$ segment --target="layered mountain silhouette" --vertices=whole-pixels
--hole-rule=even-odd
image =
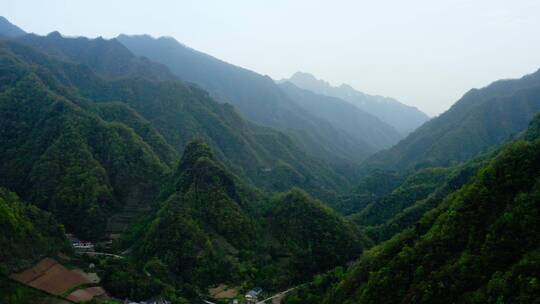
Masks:
[[[145,56],[156,62],[166,65],[181,79],[197,84],[206,90],[219,101],[233,104],[245,117],[259,124],[276,128],[285,132],[294,138],[309,154],[335,163],[342,164],[346,161],[356,161],[363,159],[377,150],[388,147],[397,142],[396,132],[383,123],[372,119],[369,130],[360,129],[352,132],[346,132],[322,117],[313,114],[311,110],[299,105],[297,101],[286,94],[268,77],[233,65],[192,49],[181,44],[172,38],[164,37],[155,39],[149,36],[132,36],[120,35],[117,39],[129,48],[135,55]],[[372,130],[376,130],[376,134],[383,134],[381,141],[373,141],[374,135],[370,134]]]
[[[359,142],[363,142],[374,152],[391,146],[401,139],[401,135],[392,127],[381,121],[376,117],[369,114],[359,109],[353,105],[337,98],[314,93],[310,91],[302,89],[289,82],[282,82],[279,86],[288,97],[314,116],[324,119],[337,128],[345,132],[356,139]]]
[[[74,254],[65,237],[67,231],[85,239],[102,240],[114,232],[122,235],[107,249],[125,259],[92,257],[102,285],[113,298],[141,301],[162,298],[177,304],[207,300],[210,285],[240,286],[241,292],[257,285],[271,293],[290,289],[283,303],[535,303],[540,296],[540,204],[540,70],[519,79],[497,81],[485,88],[468,91],[450,110],[431,120],[419,111],[391,99],[363,94],[346,85],[335,87],[308,74],[297,73],[288,81],[278,82],[183,46],[173,39],[123,35],[116,39],[66,38],[56,31],[46,36],[28,34],[0,17],[0,239],[0,302],[27,303],[23,286],[9,281],[8,274],[28,267],[47,255]]]
[[[348,180],[325,164],[308,156],[285,134],[246,121],[229,105],[216,103],[203,90],[177,80],[165,67],[134,56],[121,44],[114,40],[75,38],[66,38],[54,33],[45,37],[28,35],[9,41],[0,42],[1,71],[3,76],[0,83],[1,171],[0,184],[16,192],[24,198],[55,214],[68,229],[86,237],[94,238],[104,234],[109,216],[125,209],[142,210],[150,206],[159,189],[161,178],[178,159],[179,154],[191,139],[198,137],[205,139],[214,148],[216,155],[238,174],[253,183],[267,189],[285,190],[294,185],[300,186],[321,197],[325,197],[348,186]],[[94,62],[99,60],[124,63],[120,66]]]
[[[401,134],[405,136],[430,119],[427,115],[414,107],[403,104],[392,98],[375,95],[370,95],[359,91],[346,84],[336,87],[323,80],[319,80],[309,73],[297,72],[288,79],[282,80],[281,82],[287,81],[292,83],[298,87],[320,94],[335,97],[346,101],[354,105],[363,111],[372,115],[396,129]]]
[[[364,168],[380,168],[392,170],[407,170],[431,166],[449,165],[469,159],[480,153],[504,142],[512,136],[526,128],[529,121],[540,109],[540,70],[519,79],[497,81],[484,88],[470,90],[447,111],[423,125],[398,144],[390,149],[376,154],[363,164]]]

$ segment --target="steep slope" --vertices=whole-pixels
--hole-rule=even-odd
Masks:
[[[242,193],[242,184],[217,161],[207,145],[200,141],[194,141],[186,147],[183,158],[174,174],[171,187],[165,191],[169,193],[168,198],[145,234],[143,241],[135,244],[138,248],[136,254],[139,259],[146,261],[157,258],[168,266],[170,272],[197,286],[203,286],[229,279],[238,272],[229,257],[240,251],[254,246],[254,237],[257,232],[257,226],[248,213],[250,195]],[[228,268],[228,273],[222,270]]]
[[[169,165],[176,161],[178,152],[194,137],[203,137],[215,148],[217,156],[238,174],[267,189],[282,190],[298,185],[321,197],[331,197],[333,192],[348,185],[348,181],[324,164],[309,157],[285,135],[270,129],[255,125],[241,118],[231,106],[217,104],[202,90],[175,80],[161,81],[161,74],[155,77],[150,73],[139,76],[143,71],[154,70],[155,64],[144,68],[145,60],[133,59],[133,55],[114,40],[71,38],[64,38],[58,35],[50,35],[46,37],[31,36],[16,41],[39,47],[52,54],[48,57],[31,49],[12,43],[6,44],[24,61],[40,67],[47,80],[54,80],[54,89],[58,95],[68,95],[76,99],[91,99],[78,104],[84,104],[84,111],[89,111],[108,122],[119,122],[132,129],[149,144],[162,161]],[[126,66],[118,71],[104,71],[105,64],[90,66],[85,64],[103,57],[106,62],[113,59],[109,54],[126,54],[127,59],[114,59],[135,67]],[[68,55],[83,46],[97,53],[88,52],[74,56]],[[6,78],[5,85],[9,88],[14,80]],[[56,58],[68,58],[69,62],[60,61]],[[101,77],[93,72],[107,74]],[[80,42],[82,46],[76,46]]]
[[[337,128],[356,138],[360,142],[362,142],[374,152],[383,149],[388,148],[398,142],[401,136],[394,128],[381,121],[377,118],[340,99],[324,95],[316,94],[306,90],[301,89],[289,82],[284,82],[279,85],[287,96],[313,115],[324,119],[328,121]],[[360,158],[365,155],[359,155]]]
[[[326,120],[313,116],[285,95],[270,78],[227,63],[184,46],[172,38],[163,38],[155,39],[149,36],[132,36],[120,35],[117,39],[125,45],[136,54],[166,65],[181,79],[197,84],[206,90],[219,101],[233,104],[241,113],[254,122],[279,129],[292,136],[309,154],[337,164],[342,164],[370,153],[364,142],[356,142],[355,138],[337,129]]]
[[[358,224],[364,225],[363,230],[375,244],[389,239],[396,234],[406,229],[414,226],[422,217],[426,213],[440,205],[446,196],[462,187],[465,184],[476,174],[479,168],[486,164],[489,154],[461,165],[444,169],[436,168],[444,173],[444,178],[434,179],[429,179],[416,185],[413,183],[408,183],[412,187],[411,191],[415,191],[415,188],[425,189],[424,194],[418,195],[417,191],[414,196],[409,194],[409,190],[406,183],[396,189],[388,195],[379,199],[377,203],[379,209],[373,208],[351,216],[352,221],[356,220]],[[378,218],[379,214],[385,215],[378,222],[372,225],[365,226],[365,219],[369,219],[369,214],[373,218]],[[407,179],[416,180],[416,174]],[[424,169],[418,173],[423,174]]]
[[[295,277],[300,281],[309,279],[311,275],[329,270],[337,265],[341,265],[357,257],[365,247],[369,245],[369,241],[359,233],[353,225],[339,216],[332,210],[319,201],[315,200],[302,190],[298,189],[293,189],[288,192],[275,197],[271,207],[265,216],[269,220],[271,232],[278,239],[285,250],[282,254],[289,251],[294,261],[289,269],[291,277]]]
[[[100,76],[111,79],[135,77],[142,77],[153,80],[175,80],[176,78],[166,67],[152,62],[147,59],[135,56],[123,45],[115,39],[110,40],[106,40],[102,38],[93,39],[89,39],[85,37],[69,38],[65,38],[58,32],[53,32],[46,36],[42,36],[31,34],[18,37],[15,40],[26,45],[28,45],[56,59],[67,62],[83,64],[91,68],[91,70]]]
[[[430,166],[448,165],[469,159],[482,152],[502,143],[510,137],[526,128],[528,122],[540,108],[540,70],[519,79],[498,81],[484,88],[471,90],[466,94],[446,112],[426,123],[392,148],[374,155],[364,163],[364,169],[378,168],[396,170],[404,170]]]
[[[331,86],[327,81],[317,79],[312,75],[307,73],[297,72],[288,79],[284,80],[292,83],[298,87],[304,89],[320,94],[335,97],[346,101],[354,105],[360,109],[378,118],[382,121],[395,128],[402,136],[406,136],[424,123],[429,120],[428,116],[416,108],[405,105],[392,98],[370,95],[364,93],[356,90],[350,86],[345,84],[338,87]]]
[[[241,118],[230,105],[217,105],[205,91],[178,81],[159,81],[171,77],[167,69],[163,74],[161,66],[133,56],[126,48],[115,40],[76,38],[62,38],[59,34],[46,37],[27,36],[19,40],[41,48],[44,44],[57,57],[67,57],[85,65],[98,74],[115,75],[115,80],[107,81],[94,77],[82,68],[58,72],[65,82],[76,88],[82,95],[98,102],[116,100],[124,102],[146,119],[157,130],[161,133],[167,142],[179,152],[195,137],[204,137],[215,149],[219,157],[241,175],[247,177],[259,185],[276,190],[284,190],[294,184],[315,191],[320,195],[347,185],[345,177],[354,175],[354,170],[346,166],[343,173],[338,174],[326,165],[309,157],[288,137],[273,130],[255,125]],[[113,60],[125,63],[121,69],[103,72],[102,65],[112,69],[107,64],[89,65],[95,58],[103,58],[106,62]],[[87,53],[71,56],[74,50],[84,48],[96,51]],[[118,54],[124,54],[127,59],[117,58]],[[158,71],[153,73],[144,71]]]
[[[16,191],[24,198],[55,214],[61,223],[70,231],[85,237],[95,238],[103,235],[106,225],[107,216],[133,201],[148,205],[158,190],[161,176],[166,172],[167,167],[154,152],[151,145],[147,143],[132,129],[118,122],[108,123],[87,109],[89,102],[67,92],[54,76],[54,72],[47,69],[46,58],[18,45],[2,44],[0,50],[2,80],[0,86],[0,138],[3,143],[0,147],[1,173],[0,184]],[[39,67],[26,62],[24,57],[16,55],[15,51],[28,51],[44,61]]]
[[[391,193],[391,192],[402,184],[405,177],[394,172],[378,171],[372,171],[372,172],[360,180],[359,184],[349,193],[339,196],[336,202],[331,206],[336,210],[345,215],[355,214],[365,208],[369,204]]]
[[[203,289],[210,284],[229,282],[233,284],[257,284],[270,289],[283,288],[310,278],[313,274],[343,264],[359,255],[367,242],[351,224],[301,190],[296,189],[269,199],[256,189],[250,187],[231,173],[216,159],[208,146],[199,139],[188,144],[178,167],[165,188],[163,195],[166,199],[157,214],[143,225],[134,239],[142,239],[142,243],[134,240],[136,261],[143,263],[157,259],[165,265],[174,279],[169,282],[183,288]]]
[[[11,38],[21,36],[26,34],[24,31],[15,25],[11,23],[5,18],[1,16],[0,17],[0,37],[9,38]]]
[[[38,259],[48,255],[53,255],[66,246],[67,242],[62,228],[54,219],[51,215],[46,213],[31,205],[22,202],[16,194],[4,188],[0,188],[0,228],[2,232],[0,235],[0,283],[3,279],[1,277],[33,264]]]
[[[389,194],[376,199],[369,203],[357,213],[350,216],[351,220],[362,227],[379,225],[394,217],[398,213],[414,204],[416,201],[421,200],[427,197],[436,189],[446,182],[450,173],[451,169],[445,168],[428,168],[417,172],[406,178],[403,183]]]
[[[337,287],[329,292],[324,303],[499,303],[534,303],[539,298],[538,275],[540,271],[540,203],[540,141],[537,135],[540,118],[538,115],[523,138],[504,146],[465,186],[447,196],[441,205],[424,216],[414,228],[406,230],[399,235],[366,253]]]

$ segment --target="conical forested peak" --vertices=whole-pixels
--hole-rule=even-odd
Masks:
[[[319,201],[313,198],[303,190],[294,188],[287,192],[276,196],[273,200],[271,208],[266,216],[269,221],[271,230],[278,240],[285,244],[291,244],[290,254],[295,262],[290,266],[296,279],[304,280],[312,273],[323,272],[357,257],[362,252],[362,248],[366,245],[365,239],[352,224]]]
[[[295,187],[290,190],[278,196],[276,203],[281,204],[288,207],[304,207],[311,204],[315,201],[310,197],[308,193],[301,189],[296,187]]]
[[[213,154],[210,148],[206,142],[204,140],[200,139],[195,139],[189,143],[188,144],[185,149],[183,159],[190,156],[195,156],[200,157],[204,156],[206,157],[213,158]]]
[[[193,168],[195,164],[200,158],[205,157],[210,159],[214,159],[213,153],[208,145],[201,139],[195,139],[189,143],[186,147],[178,168],[177,173],[184,171],[187,169]]]
[[[237,194],[236,187],[233,175],[219,162],[215,159],[211,149],[202,139],[195,139],[185,147],[184,154],[176,171],[174,177],[175,191],[185,192],[192,188],[203,190],[221,191],[239,203],[240,199]]]
[[[50,32],[47,36],[47,37],[52,38],[62,38],[62,36],[60,32],[58,31],[52,31],[54,32]]]

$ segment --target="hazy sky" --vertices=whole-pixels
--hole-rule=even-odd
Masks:
[[[345,82],[366,93],[392,96],[407,104],[414,105],[433,116],[445,110],[470,88],[484,86],[499,78],[514,78],[536,71],[540,66],[540,0],[534,0],[436,0],[381,1],[253,0],[196,0],[190,1],[172,0],[132,1],[109,0],[0,0],[0,14],[27,31],[42,34],[57,30],[67,35],[114,37],[121,33],[134,34],[148,33],[154,36],[171,36],[185,44],[229,62],[278,79],[288,77],[296,71],[309,72],[336,85]]]

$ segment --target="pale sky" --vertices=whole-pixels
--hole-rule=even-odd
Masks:
[[[45,34],[57,30],[66,35],[114,37],[121,33],[132,34],[150,34],[154,36],[172,36],[182,43],[226,61],[278,79],[286,78],[297,71],[309,72],[336,85],[347,83],[366,93],[391,96],[407,104],[416,106],[430,115],[436,115],[445,110],[471,88],[484,86],[497,79],[518,77],[540,69],[540,1],[536,0],[397,0],[393,1],[297,0],[156,0],[148,1],[130,0],[0,0],[0,14],[30,33]]]

